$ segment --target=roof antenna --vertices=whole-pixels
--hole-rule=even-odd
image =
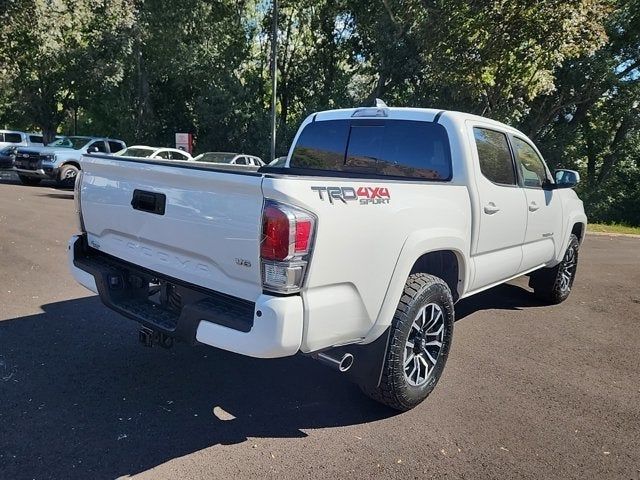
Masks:
[[[375,107],[380,108],[388,108],[388,107],[384,101],[378,98],[376,98],[375,101]]]

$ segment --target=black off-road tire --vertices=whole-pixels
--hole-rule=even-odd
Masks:
[[[29,186],[36,186],[40,184],[42,179],[18,174],[18,176],[22,184]]]
[[[61,167],[58,174],[57,183],[59,187],[67,188],[71,188],[74,186],[76,178],[79,172],[79,168],[72,164],[68,164]]]
[[[402,411],[410,410],[419,404],[432,392],[442,373],[446,363],[452,339],[454,323],[454,303],[449,287],[442,279],[428,274],[418,273],[410,276],[405,285],[404,291],[392,321],[388,347],[379,386],[375,388],[361,386],[363,392],[373,399],[392,408]],[[406,344],[410,336],[414,321],[424,307],[434,303],[442,309],[443,329],[442,344],[432,371],[426,378],[425,383],[418,386],[410,384],[405,373],[404,365]]]
[[[557,304],[561,303],[568,298],[577,272],[579,241],[575,234],[571,234],[568,245],[562,260],[558,265],[550,268],[544,268],[534,272],[530,275],[529,286],[533,289],[536,296],[547,304]],[[563,280],[563,275],[569,275],[569,281]]]

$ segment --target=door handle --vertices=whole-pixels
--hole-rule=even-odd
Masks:
[[[539,207],[536,203],[535,201],[534,201],[530,203],[528,209],[529,207],[529,211],[533,212],[539,209]]]
[[[484,206],[484,212],[489,215],[494,214],[500,211],[500,208],[496,206],[493,202],[489,202],[488,204]]]

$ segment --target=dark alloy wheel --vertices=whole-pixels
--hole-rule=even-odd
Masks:
[[[410,410],[422,402],[434,389],[444,369],[452,340],[454,320],[454,305],[450,289],[442,279],[423,273],[411,274],[407,281],[390,328],[389,345],[386,352],[380,384],[374,388],[361,385],[362,391],[375,400],[400,411]]]
[[[575,278],[577,270],[579,251],[579,241],[576,235],[571,234],[568,245],[562,260],[558,265],[550,268],[545,268],[532,273],[530,277],[529,285],[533,288],[535,294],[541,299],[550,304],[558,304],[566,300],[571,292]]]
[[[442,309],[437,303],[429,303],[422,308],[414,320],[406,342],[403,360],[403,365],[406,381],[411,385],[419,387],[425,384],[435,368],[443,346],[444,334],[444,317]]]

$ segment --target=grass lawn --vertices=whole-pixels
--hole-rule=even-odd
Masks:
[[[640,235],[640,227],[634,227],[625,225],[617,224],[588,224],[587,229],[588,231],[597,232],[615,233],[626,234],[636,234]]]

